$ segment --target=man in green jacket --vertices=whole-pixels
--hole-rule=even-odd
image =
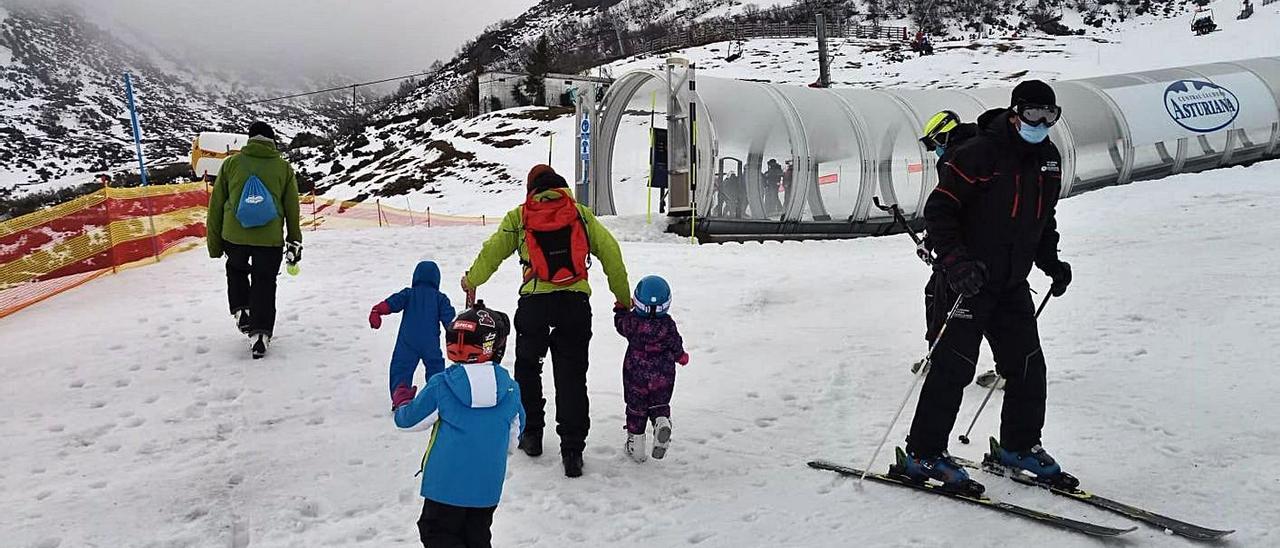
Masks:
[[[299,203],[297,182],[293,168],[282,158],[276,147],[274,130],[267,124],[258,120],[250,126],[246,145],[222,164],[210,196],[207,220],[207,247],[212,258],[226,257],[226,272],[230,310],[240,330],[250,336],[254,359],[263,357],[272,337],[276,312],[276,282],[282,258],[294,265],[301,260],[302,238],[299,223]],[[268,197],[275,208],[275,216],[269,214],[257,226],[247,227],[242,222],[245,204],[259,204]],[[268,196],[253,195],[254,188],[265,187]]]
[[[589,299],[590,287],[586,278],[589,254],[599,258],[616,302],[629,309],[631,301],[626,271],[618,242],[586,206],[574,203],[566,181],[547,165],[537,165],[529,172],[526,204],[509,212],[489,239],[462,280],[462,289],[470,294],[490,278],[506,258],[517,253],[524,268],[524,280],[515,317],[516,343],[515,378],[519,385],[527,421],[519,446],[529,456],[541,456],[545,406],[541,378],[544,357],[550,349],[556,390],[556,429],[561,441],[561,454],[566,477],[579,477],[582,473],[582,454],[589,428],[589,404],[586,382],[592,316]]]

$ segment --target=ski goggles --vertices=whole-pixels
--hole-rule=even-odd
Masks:
[[[1062,110],[1060,106],[1052,105],[1022,104],[1014,107],[1013,110],[1023,122],[1030,124],[1043,124],[1046,126],[1051,126],[1057,123],[1060,118]]]
[[[926,136],[921,138],[920,142],[925,146],[926,150],[931,152],[938,148],[946,148],[949,143],[950,131],[948,131]]]

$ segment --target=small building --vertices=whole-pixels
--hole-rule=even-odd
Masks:
[[[515,92],[519,83],[527,78],[528,74],[511,72],[494,71],[482,73],[479,78],[480,113],[486,113],[521,106]],[[548,73],[545,79],[546,95],[548,106],[573,106],[570,91],[586,83],[600,84],[601,89],[606,88],[613,80],[609,78],[555,73]]]

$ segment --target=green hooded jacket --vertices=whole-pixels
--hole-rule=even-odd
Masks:
[[[506,259],[516,252],[523,263],[528,261],[528,251],[524,244],[523,205],[506,213],[497,231],[483,245],[482,249],[466,274],[468,284],[472,287],[478,287],[488,281]],[[617,302],[627,305],[631,302],[629,283],[619,244],[610,232],[603,226],[586,206],[575,204],[585,222],[590,246],[590,253],[598,258],[608,279],[608,285]],[[589,295],[591,291],[588,281],[584,279],[569,285],[558,285],[537,279],[526,282],[520,289],[520,295],[544,294],[559,291],[578,291]],[[536,200],[568,199],[554,189],[534,195]]]
[[[297,182],[293,168],[283,159],[272,141],[252,137],[240,151],[223,162],[210,196],[206,225],[208,250],[211,257],[216,258],[223,256],[223,241],[243,245],[270,247],[282,247],[286,241],[302,242],[299,220],[299,200]],[[264,183],[274,199],[278,214],[277,218],[265,225],[253,228],[244,228],[235,216],[245,184],[254,173]],[[287,238],[282,238],[282,233],[287,226]]]

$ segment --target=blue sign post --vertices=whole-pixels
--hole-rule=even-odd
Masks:
[[[126,72],[124,75],[128,107],[130,112],[136,152],[140,168],[141,182],[143,186],[148,186],[148,178],[141,142],[139,117],[135,105],[133,89],[130,74]]]
[[[582,166],[582,196],[578,196],[578,203],[589,204],[589,193],[591,177],[591,123],[589,116],[583,118],[580,125],[579,144],[580,159]]]

